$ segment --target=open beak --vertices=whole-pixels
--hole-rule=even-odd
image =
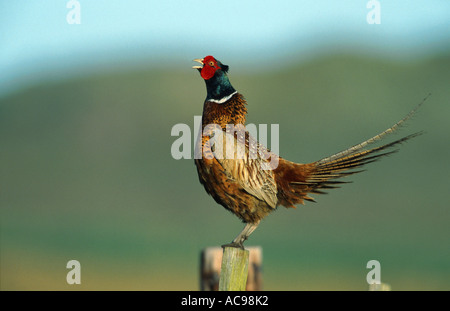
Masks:
[[[191,68],[196,69],[202,69],[204,64],[203,61],[205,59],[194,59],[193,61],[197,62],[201,64],[201,66],[194,66]]]

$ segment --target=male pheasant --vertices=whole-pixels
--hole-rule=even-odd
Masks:
[[[211,56],[201,59],[195,59],[201,66],[192,66],[199,71],[206,84],[207,94],[203,109],[201,132],[197,141],[195,162],[200,182],[215,201],[240,218],[246,225],[242,231],[228,246],[243,248],[243,243],[256,228],[262,219],[280,206],[293,207],[297,204],[304,204],[304,200],[315,201],[307,194],[314,193],[324,193],[322,189],[337,188],[339,184],[346,182],[337,179],[362,171],[355,169],[398,151],[390,149],[422,133],[415,133],[378,147],[368,149],[364,148],[397,129],[414,114],[420,105],[401,120],[383,132],[361,143],[326,158],[307,164],[299,164],[283,159],[261,145],[243,129],[246,121],[246,99],[232,87],[227,74],[229,67]]]

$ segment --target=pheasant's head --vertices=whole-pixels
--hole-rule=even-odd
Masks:
[[[199,71],[206,84],[207,92],[207,96],[206,100],[209,101],[215,102],[220,104],[226,102],[236,91],[231,84],[226,73],[228,72],[229,67],[223,64],[212,56],[207,56],[202,59],[193,60],[201,64],[200,66],[192,66]]]
[[[198,69],[200,73],[202,78],[205,80],[209,80],[210,79],[216,75],[216,73],[227,73],[229,68],[228,66],[223,64],[212,56],[206,56],[205,58],[201,59],[194,59],[194,61],[198,62],[202,65],[200,66],[194,66],[191,68]]]

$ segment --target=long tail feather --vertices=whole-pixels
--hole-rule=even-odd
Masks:
[[[305,179],[301,181],[291,181],[290,183],[295,192],[304,193],[304,192],[317,193],[321,194],[326,193],[318,189],[327,189],[338,188],[337,184],[346,183],[334,180],[361,172],[364,170],[355,170],[389,155],[396,153],[399,149],[392,149],[409,140],[424,133],[422,132],[414,133],[378,147],[367,149],[363,148],[380,140],[389,134],[393,133],[415,114],[418,109],[430,95],[427,95],[422,102],[402,119],[381,133],[361,143],[333,155],[310,164],[312,167]]]
[[[290,183],[293,188],[300,186],[304,191],[312,193],[324,194],[325,192],[318,190],[321,189],[328,189],[339,188],[335,185],[345,183],[345,182],[336,181],[336,179],[362,172],[364,170],[353,170],[355,169],[376,161],[383,157],[390,155],[398,151],[397,149],[380,153],[378,153],[384,150],[395,147],[404,142],[417,136],[422,134],[422,132],[417,132],[387,144],[367,150],[333,159],[327,162],[319,161],[312,164],[315,164],[315,168],[304,182],[292,182]]]
[[[336,180],[364,171],[361,167],[397,152],[399,145],[409,140],[422,134],[422,132],[414,133],[378,147],[370,148],[366,147],[384,138],[397,130],[416,113],[419,108],[430,95],[429,93],[419,105],[415,108],[402,119],[386,130],[363,142],[333,155],[322,159],[318,161],[306,164],[299,164],[280,158],[280,162],[275,175],[278,189],[278,204],[288,207],[295,207],[296,204],[304,204],[304,200],[315,202],[314,198],[308,196],[308,193],[325,194],[324,189],[334,189],[349,181]]]
[[[346,156],[355,153],[369,145],[374,143],[382,139],[386,136],[393,133],[397,130],[403,125],[404,125],[406,121],[412,118],[413,116],[431,94],[428,94],[422,101],[418,106],[417,106],[409,113],[402,119],[384,131],[365,141],[333,155],[317,161],[319,165],[321,163],[326,163]]]

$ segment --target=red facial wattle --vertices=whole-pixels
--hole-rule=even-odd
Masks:
[[[207,80],[213,77],[214,76],[216,71],[220,69],[221,69],[218,64],[214,57],[210,56],[206,56],[203,60],[203,67],[201,71],[201,75],[203,79]]]

